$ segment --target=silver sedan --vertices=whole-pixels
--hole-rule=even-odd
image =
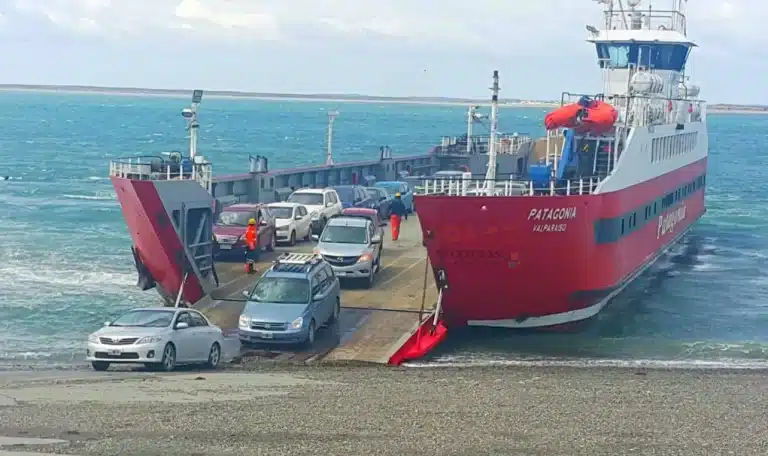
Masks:
[[[205,316],[195,310],[159,307],[134,309],[123,314],[113,321],[105,323],[103,327],[88,336],[87,359],[96,371],[104,371],[112,364],[143,364],[149,368],[156,368],[166,371],[171,371],[179,364],[205,364],[210,368],[216,368],[221,359],[224,342],[222,330],[209,322]]]

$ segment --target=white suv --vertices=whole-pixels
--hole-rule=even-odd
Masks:
[[[341,214],[343,207],[340,199],[336,191],[330,188],[319,189],[303,188],[295,191],[288,197],[287,202],[297,203],[305,206],[311,215],[311,230],[313,234],[320,234],[325,226],[328,220],[335,215]]]

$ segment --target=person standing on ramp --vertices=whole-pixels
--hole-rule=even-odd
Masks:
[[[397,241],[399,237],[400,229],[401,222],[403,217],[407,215],[407,211],[404,204],[401,199],[401,194],[396,192],[391,208],[391,213],[390,220],[392,240]]]

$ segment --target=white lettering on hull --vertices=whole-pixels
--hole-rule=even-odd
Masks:
[[[681,206],[664,215],[659,216],[657,231],[657,239],[674,232],[676,225],[685,219],[686,215],[686,205],[682,204]]]
[[[567,229],[567,224],[537,224],[533,226],[533,232],[565,232]]]
[[[576,218],[577,210],[576,212],[576,207],[567,207],[565,208],[544,208],[540,209],[532,208],[527,219],[530,220],[538,221],[540,220],[544,221],[555,220],[568,220]]]
[[[556,208],[533,208],[529,213],[528,220],[537,221],[553,221],[570,220],[576,218],[577,212],[575,205],[574,207]],[[533,232],[565,232],[567,229],[567,224],[563,223],[546,223],[542,224],[537,224],[533,225]]]

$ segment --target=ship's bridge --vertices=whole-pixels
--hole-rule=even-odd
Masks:
[[[687,37],[687,27],[683,0],[669,0],[672,4],[670,9],[654,9],[650,6],[642,7],[643,0],[628,0],[624,2],[612,0],[599,0],[605,5],[603,28],[599,30],[592,26],[586,26],[590,34],[588,41],[595,44],[599,66],[603,73],[606,96],[627,94],[633,74],[638,71],[649,71],[659,76],[663,82],[663,93],[668,98],[678,98],[678,90],[691,50],[696,44]],[[625,3],[629,8],[622,8]]]

